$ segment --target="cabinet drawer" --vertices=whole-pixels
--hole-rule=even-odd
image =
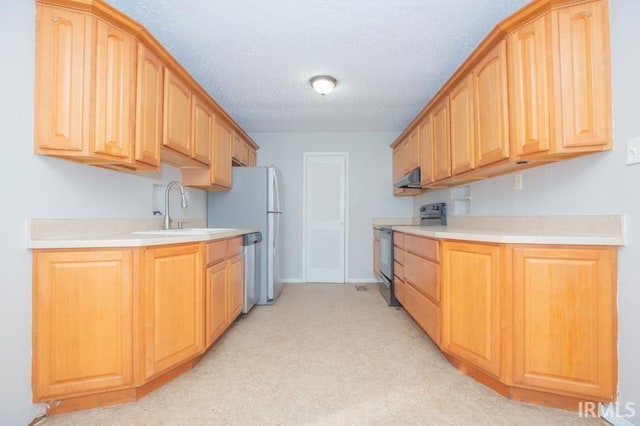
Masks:
[[[211,242],[206,245],[206,261],[207,265],[219,262],[227,258],[228,254],[227,240],[220,240]]]
[[[405,251],[410,252],[419,256],[439,262],[440,259],[439,254],[439,245],[438,241],[432,239],[413,236],[411,235],[405,235],[404,244]]]
[[[393,237],[394,235],[394,245],[400,248],[404,248],[405,234],[397,232],[394,232]]]
[[[440,299],[440,268],[439,264],[433,262],[410,253],[405,253],[404,260],[404,277],[407,282],[425,295],[431,298],[434,302],[439,303]]]
[[[396,276],[401,279],[404,280],[404,269],[403,265],[397,262],[394,262],[394,276]]]
[[[404,251],[401,249],[397,247],[394,247],[394,262],[401,263],[399,264],[404,264]]]
[[[235,237],[231,239],[228,240],[229,244],[229,256],[231,257],[242,253],[242,243],[243,239],[240,235],[240,237]]]
[[[405,301],[406,291],[405,289],[406,285],[402,280],[397,277],[394,277],[394,294],[396,298],[401,305],[404,305]]]
[[[440,310],[433,302],[416,290],[410,285],[405,284],[401,290],[404,300],[402,303],[405,309],[438,346],[440,342]]]

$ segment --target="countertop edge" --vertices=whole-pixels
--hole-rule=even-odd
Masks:
[[[448,230],[438,229],[427,229],[430,227],[400,226],[392,226],[393,230],[412,235],[443,239],[497,243],[520,244],[576,245],[613,246],[624,246],[625,240],[623,236],[609,235],[593,235],[575,234],[559,235],[541,234],[537,235],[512,231],[492,231],[460,228]]]
[[[62,249],[85,248],[107,248],[130,247],[141,247],[191,243],[212,241],[229,238],[242,235],[253,232],[259,232],[258,228],[240,228],[232,231],[219,232],[211,234],[187,235],[178,235],[174,236],[162,235],[117,234],[111,235],[90,236],[29,240],[27,242],[27,249]]]

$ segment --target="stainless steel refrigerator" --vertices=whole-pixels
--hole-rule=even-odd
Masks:
[[[280,293],[282,286],[281,272],[282,232],[282,219],[283,215],[279,188],[280,178],[280,171],[274,167],[233,167],[233,189],[225,192],[218,192],[210,191],[207,195],[207,223],[209,227],[250,228],[258,228],[262,234],[261,261],[261,289],[257,304],[269,304],[274,302]]]

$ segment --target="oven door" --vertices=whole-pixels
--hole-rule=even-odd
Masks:
[[[394,295],[393,286],[393,255],[393,231],[389,228],[380,228],[380,270],[381,277],[380,291],[389,306],[400,306]]]
[[[380,228],[380,249],[379,253],[380,259],[380,273],[387,279],[387,283],[393,281],[393,231],[389,228]]]

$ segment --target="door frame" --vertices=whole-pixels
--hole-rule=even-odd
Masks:
[[[321,157],[336,156],[343,157],[345,165],[344,172],[344,240],[344,258],[343,283],[348,283],[348,278],[347,274],[349,269],[349,240],[348,236],[349,200],[349,152],[303,152],[303,171],[302,200],[303,204],[302,209],[302,227],[302,282],[307,283],[306,257],[307,231],[307,161],[309,157]]]

